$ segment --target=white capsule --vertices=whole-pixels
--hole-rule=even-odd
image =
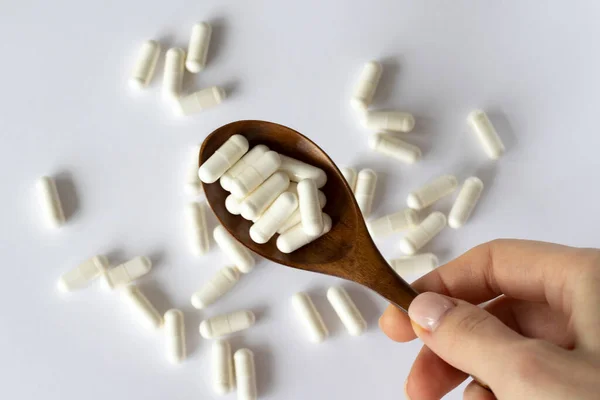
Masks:
[[[420,188],[410,193],[407,198],[407,206],[416,210],[421,210],[431,205],[447,195],[451,194],[458,187],[458,182],[455,176],[451,175],[443,175],[429,182]]]
[[[372,111],[364,113],[363,122],[364,127],[370,130],[377,131],[406,132],[412,131],[415,125],[414,117],[410,113],[395,111]]]
[[[268,147],[264,145],[257,145],[251,149],[233,166],[220,178],[220,183],[223,189],[230,191],[231,183],[232,180],[248,167],[258,161],[263,155],[269,151]]]
[[[188,55],[185,64],[188,71],[192,73],[197,73],[205,67],[207,55],[209,47],[212,30],[211,25],[205,22],[194,24],[192,31],[188,49]]]
[[[297,187],[299,196],[298,197],[300,214],[303,229],[308,235],[313,236],[320,234],[324,229],[322,213],[319,201],[318,190],[315,183],[312,179],[307,179],[299,182]]]
[[[307,235],[301,224],[299,224],[280,235],[275,243],[279,251],[288,254],[316,240],[330,231],[332,226],[332,222],[330,217],[324,213],[323,216],[324,228],[322,233],[318,235]]]
[[[257,243],[262,244],[268,242],[282,225],[298,207],[298,199],[296,195],[288,192],[285,192],[280,195],[258,220],[251,226],[249,233],[252,240]],[[321,213],[320,208],[318,213]]]
[[[185,53],[183,49],[179,48],[171,48],[166,52],[165,61],[163,81],[163,97],[168,101],[172,101],[177,99],[180,97],[181,93],[184,71]]]
[[[202,309],[215,302],[231,290],[236,285],[239,280],[240,274],[236,267],[225,267],[219,271],[197,291],[191,296],[191,303],[195,309]]]
[[[229,195],[228,195],[225,201],[225,206],[228,212],[234,215],[240,215],[241,213],[241,204],[243,200],[244,199],[239,199],[235,196],[231,194]]]
[[[315,307],[310,297],[305,293],[300,292],[293,295],[291,300],[292,302],[292,306],[297,316],[297,317],[304,326],[308,333],[310,341],[317,343],[324,341],[328,335],[328,330],[320,314]]]
[[[233,135],[212,155],[201,166],[198,171],[198,175],[202,182],[209,183],[214,183],[248,151],[249,145],[247,139],[240,135]]]
[[[212,347],[212,366],[213,388],[214,392],[219,395],[224,395],[232,391],[234,387],[234,381],[233,360],[231,346],[227,340],[214,340]]]
[[[342,168],[340,171],[346,180],[352,191],[354,192],[355,190],[357,178],[357,173],[355,169],[353,168],[345,167],[347,168]]]
[[[91,258],[78,265],[77,267],[63,274],[58,281],[58,287],[61,292],[69,292],[87,287],[92,281],[104,273],[109,266],[109,262],[105,256],[99,255]]]
[[[365,219],[370,215],[375,194],[377,179],[376,173],[370,169],[363,169],[358,173],[355,193],[355,197],[361,211]]]
[[[390,260],[390,265],[395,272],[400,276],[411,275],[422,275],[431,271],[437,267],[439,263],[438,259],[433,253],[425,253],[412,256],[402,256],[396,259]]]
[[[143,43],[138,55],[132,74],[129,80],[130,87],[137,89],[143,89],[149,84],[153,77],[158,59],[160,54],[160,45],[155,40],[150,40]]]
[[[301,214],[299,209],[296,209],[291,215],[278,230],[277,233],[282,234],[286,232],[297,225],[301,223],[302,219]],[[318,190],[318,196],[320,208],[321,210],[325,207],[326,203],[326,196],[322,191]],[[291,187],[293,183],[291,183],[290,186]]]
[[[66,220],[63,209],[61,200],[58,193],[54,179],[45,175],[38,181],[37,185],[38,193],[39,191],[40,204],[44,211],[48,225],[53,228],[57,228],[64,224]]]
[[[125,300],[138,316],[143,325],[149,329],[159,329],[163,324],[163,317],[136,285],[130,285],[123,289],[122,294],[123,299]]]
[[[369,222],[367,224],[370,234],[374,237],[383,237],[415,227],[418,223],[418,215],[415,210],[408,208],[403,210],[380,218]]]
[[[327,298],[331,305],[349,333],[354,336],[359,336],[366,330],[367,326],[366,321],[345,289],[339,286],[337,287],[330,287],[327,292]]]
[[[201,146],[197,145],[192,147],[190,154],[189,167],[186,179],[186,183],[185,187],[188,194],[192,196],[198,196],[202,191],[202,187],[201,182],[198,175],[199,167],[199,156]]]
[[[245,198],[241,205],[241,215],[248,220],[254,220],[261,216],[264,212],[275,199],[289,187],[289,179],[283,172],[277,172],[270,177],[252,193]]]
[[[433,212],[425,218],[419,225],[411,230],[400,240],[399,247],[402,252],[409,255],[413,255],[435,237],[446,225],[446,216],[440,212]]]
[[[385,156],[390,157],[408,164],[413,164],[421,158],[422,154],[421,150],[416,146],[408,143],[400,139],[387,134],[377,133],[370,137],[369,141],[369,145],[371,149]]]
[[[224,89],[214,86],[208,88],[202,89],[179,99],[175,107],[175,111],[180,115],[186,116],[198,113],[208,108],[214,107],[222,102],[226,96]]]
[[[280,154],[281,160],[281,165],[278,169],[286,173],[291,181],[296,182],[306,179],[312,179],[316,182],[317,188],[323,187],[327,181],[327,174],[321,169],[298,160]]]
[[[105,285],[110,289],[111,289],[128,284],[133,281],[146,274],[151,270],[152,264],[149,258],[143,256],[139,256],[104,272],[103,275]]]
[[[451,228],[457,229],[463,226],[466,221],[468,220],[480,197],[484,187],[483,181],[476,177],[470,177],[465,182],[457,197],[448,217],[448,223]]]
[[[166,352],[168,361],[174,364],[181,363],[186,357],[185,325],[183,312],[175,308],[165,312],[164,319],[166,342]]]
[[[382,68],[381,64],[375,61],[370,61],[364,65],[357,84],[355,88],[353,96],[351,100],[351,104],[353,108],[359,111],[365,111],[371,103],[376,90],[379,83],[382,72]]]
[[[238,400],[256,400],[257,398],[256,375],[254,357],[253,352],[245,348],[235,352],[234,357],[235,372],[236,378],[237,396]]]
[[[467,122],[479,139],[482,146],[488,157],[495,160],[500,158],[505,151],[505,147],[488,117],[484,111],[480,110],[475,110],[468,115]]]
[[[247,249],[234,238],[223,226],[219,225],[214,229],[213,234],[215,241],[219,247],[236,267],[241,273],[249,273],[254,267],[255,261],[248,249]]]
[[[264,182],[274,173],[275,173],[281,164],[281,159],[278,153],[273,151],[268,151],[261,156],[258,160],[248,166],[234,178],[231,181],[229,185],[229,189],[233,195],[239,198],[243,198],[260,186]]]
[[[190,246],[190,247],[195,255],[201,256],[209,252],[210,242],[206,219],[204,203],[192,203],[187,206],[187,213],[186,213]]]
[[[294,194],[297,196],[298,196],[298,188],[297,190],[298,183],[294,182],[290,182],[290,183],[286,191]]]
[[[205,320],[200,323],[199,329],[200,335],[206,339],[210,339],[219,337],[247,329],[255,323],[255,316],[253,312],[249,310],[242,310],[213,317]]]

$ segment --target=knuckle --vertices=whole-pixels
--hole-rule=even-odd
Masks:
[[[460,335],[468,334],[469,335],[476,335],[482,330],[492,317],[489,313],[482,311],[480,312],[472,312],[464,313],[460,316],[456,322],[456,331],[461,333]]]

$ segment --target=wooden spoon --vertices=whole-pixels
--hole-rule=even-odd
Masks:
[[[242,135],[249,141],[250,147],[260,144],[267,145],[269,149],[318,167],[325,171],[328,179],[326,185],[321,189],[327,197],[327,204],[323,211],[332,217],[332,229],[328,234],[290,254],[281,253],[276,247],[274,238],[265,244],[258,244],[252,241],[249,235],[249,230],[252,222],[231,214],[225,209],[225,199],[230,194],[223,189],[218,182],[211,184],[203,184],[206,199],[221,224],[240,242],[252,251],[269,260],[290,267],[339,277],[359,283],[373,290],[406,312],[410,303],[418,294],[413,288],[395,273],[378,250],[371,238],[360,210],[351,189],[343,176],[331,159],[313,142],[295,130],[275,123],[253,120],[230,123],[217,129],[206,138],[202,145],[199,156],[199,166],[208,159],[227,139],[236,134]]]

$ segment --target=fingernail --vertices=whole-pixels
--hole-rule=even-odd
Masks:
[[[455,304],[445,297],[439,294],[431,292],[427,292],[417,296],[412,302],[409,307],[408,314],[412,321],[427,331],[433,332],[439,324],[443,316],[451,309],[455,307]]]

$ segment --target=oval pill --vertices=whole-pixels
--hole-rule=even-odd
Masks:
[[[288,231],[290,229],[301,223],[301,217],[300,210],[296,209],[291,215],[278,230],[277,233],[281,234]],[[326,197],[323,192],[319,190],[318,193],[319,202],[321,211],[325,207],[326,203]],[[290,187],[292,187],[292,183],[290,183]]]
[[[493,125],[484,111],[480,110],[475,110],[468,115],[467,122],[477,136],[482,146],[488,157],[495,160],[500,158],[504,154],[505,150],[504,144],[502,142]]]
[[[355,190],[357,178],[357,173],[355,169],[353,168],[345,167],[347,168],[342,168],[340,171],[346,180],[352,191],[354,192]]]
[[[409,255],[413,255],[435,237],[446,225],[446,216],[440,212],[432,212],[416,227],[411,230],[400,240],[399,247],[402,252]]]
[[[201,182],[198,175],[199,167],[199,157],[200,147],[201,146],[197,145],[192,147],[190,154],[189,168],[186,179],[186,191],[189,195],[196,196],[202,193],[202,187]]]
[[[191,303],[195,309],[202,309],[215,302],[220,298],[231,290],[237,283],[240,277],[239,271],[234,267],[225,267],[219,271],[197,291],[191,296]]]
[[[235,374],[236,378],[237,396],[238,400],[257,400],[256,374],[254,356],[253,352],[245,348],[235,352],[234,356]]]
[[[415,125],[415,120],[411,113],[396,111],[372,111],[370,112],[366,112],[363,118],[363,123],[364,127],[370,130],[379,131],[381,130],[395,132],[408,132],[412,131]]]
[[[330,287],[327,292],[327,298],[338,316],[349,333],[354,336],[360,336],[366,330],[367,326],[366,321],[347,292],[343,287],[338,286],[336,287]]]
[[[192,73],[198,73],[205,67],[208,50],[209,48],[212,31],[211,25],[205,22],[195,24],[192,28],[192,31],[188,49],[188,55],[185,64],[188,71]]]
[[[407,198],[407,205],[411,208],[417,210],[421,210],[431,205],[446,196],[452,193],[458,187],[458,182],[455,176],[451,175],[443,175],[429,182],[420,188],[410,193]]]
[[[268,242],[282,225],[298,207],[298,199],[296,195],[288,192],[282,193],[264,213],[251,227],[249,233],[252,240],[257,243],[262,244]],[[319,213],[321,212],[319,208]]]
[[[255,261],[248,249],[247,249],[232,236],[223,226],[219,225],[214,229],[213,234],[215,241],[219,247],[236,267],[241,273],[249,273],[254,267]]]
[[[213,86],[214,87],[205,88],[180,98],[175,107],[176,112],[181,115],[186,116],[198,113],[208,108],[210,108],[220,104],[226,98],[226,93],[224,89],[219,87]]]
[[[212,366],[213,388],[214,392],[219,395],[224,395],[232,391],[234,387],[233,358],[230,343],[226,340],[214,340],[212,347]]]
[[[311,341],[317,343],[324,341],[328,335],[328,330],[320,314],[315,307],[310,297],[305,293],[300,292],[293,295],[291,300],[294,311],[307,332]]]
[[[402,256],[389,261],[391,268],[400,276],[411,275],[421,275],[430,272],[438,266],[439,262],[437,257],[431,253],[425,253],[411,256]]]
[[[243,311],[238,311],[213,317],[202,321],[199,327],[200,335],[206,339],[210,339],[230,334],[236,332],[244,330],[252,326],[255,322],[255,316],[253,312],[249,310],[241,310]]]
[[[192,203],[187,206],[187,215],[188,231],[190,246],[194,254],[200,256],[206,254],[210,247],[209,235],[207,225],[205,211],[205,207],[203,203]]]
[[[105,256],[99,255],[100,256],[95,256],[83,262],[73,269],[65,273],[59,278],[58,287],[61,292],[69,292],[87,287],[92,281],[104,273],[109,266],[109,262]]]
[[[209,183],[214,183],[248,151],[249,145],[245,137],[238,135],[233,135],[210,157],[201,165],[198,171],[198,175],[202,182]]]
[[[150,329],[155,329],[160,328],[163,324],[163,317],[138,287],[134,285],[131,285],[124,288],[121,295],[138,316],[144,326]]]
[[[177,309],[170,309],[164,315],[164,328],[166,339],[166,352],[168,361],[174,364],[181,363],[186,357],[185,329],[183,312]]]
[[[263,214],[268,207],[273,203],[275,199],[289,187],[289,179],[283,172],[277,172],[270,177],[253,192],[247,196],[241,204],[241,214],[245,219],[253,221]]]
[[[64,224],[66,220],[63,209],[62,203],[54,179],[48,176],[44,176],[38,181],[37,185],[41,206],[44,211],[48,225],[53,228],[57,228]]]
[[[416,146],[387,134],[378,133],[373,135],[372,135],[369,141],[369,145],[371,149],[381,154],[409,164],[413,164],[421,158],[422,154],[421,150]]]
[[[299,182],[297,186],[298,194],[298,200],[302,226],[305,233],[312,236],[320,234],[323,230],[324,227],[322,213],[319,200],[318,191],[315,182],[311,179],[306,179]]]
[[[130,86],[135,89],[141,89],[147,86],[152,79],[160,53],[160,45],[155,40],[150,40],[143,43],[137,57],[133,71],[129,81]]]
[[[365,111],[371,103],[379,83],[382,72],[382,67],[380,63],[375,61],[370,61],[365,64],[362,70],[355,88],[351,102],[352,107],[359,111]]]
[[[383,237],[415,227],[418,223],[418,215],[415,210],[408,208],[403,210],[380,218],[369,222],[367,224],[370,234],[374,237]]]
[[[220,178],[220,183],[223,189],[230,191],[231,181],[241,173],[245,169],[249,166],[255,163],[263,155],[269,151],[268,147],[264,145],[257,145],[251,149],[233,166]]]
[[[360,209],[365,219],[370,215],[375,194],[377,179],[376,173],[370,169],[363,169],[358,173],[355,194],[355,198]]]
[[[323,216],[324,228],[321,234],[315,236],[307,234],[304,230],[301,223],[288,230],[277,238],[276,245],[279,251],[288,254],[316,240],[330,231],[332,226],[332,220],[328,215],[324,213]]]
[[[281,164],[281,159],[278,153],[273,151],[268,151],[261,156],[258,160],[248,166],[234,178],[231,180],[229,189],[233,195],[239,198],[243,198],[256,189],[272,175],[275,173]]]
[[[327,181],[327,174],[321,169],[290,157],[286,156],[280,154],[281,160],[281,164],[278,170],[285,172],[291,181],[296,182],[306,179],[312,179],[316,182],[317,188],[323,187]]]
[[[171,48],[166,53],[163,80],[163,97],[168,101],[172,101],[178,99],[181,94],[182,85],[184,72],[185,54],[184,50],[179,48]]]
[[[111,289],[128,284],[133,281],[146,274],[151,270],[152,264],[149,258],[142,256],[138,256],[124,263],[107,270],[103,273],[104,281],[107,287]]]
[[[457,229],[463,226],[469,218],[479,199],[483,190],[484,186],[483,182],[478,177],[469,177],[464,183],[448,216],[448,225],[452,228]]]

